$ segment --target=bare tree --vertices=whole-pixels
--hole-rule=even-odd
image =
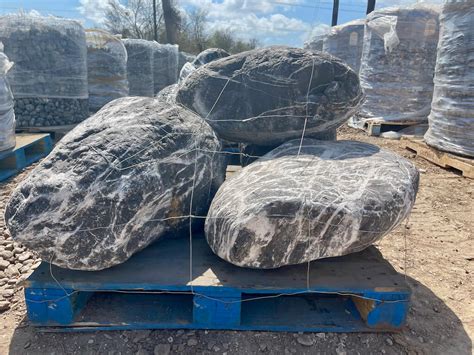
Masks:
[[[189,26],[190,36],[197,51],[200,52],[207,48],[208,37],[206,34],[206,30],[208,11],[201,9],[194,9],[189,15]]]
[[[128,0],[126,5],[118,0],[109,0],[107,9],[105,13],[105,26],[108,31],[121,34],[125,37],[139,38],[152,40],[154,36],[153,11],[153,0]],[[157,14],[158,20],[158,28],[162,27],[162,15],[160,11],[160,14]]]

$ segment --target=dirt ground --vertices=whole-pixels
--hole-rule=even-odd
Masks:
[[[373,334],[359,333],[341,334],[327,333],[303,334],[260,332],[209,331],[128,331],[73,333],[44,333],[30,326],[26,318],[22,283],[10,282],[14,295],[8,294],[9,309],[0,313],[0,354],[164,354],[173,353],[196,354],[251,354],[260,353],[285,354],[471,354],[474,331],[474,288],[472,279],[474,271],[474,181],[462,177],[452,171],[442,169],[418,157],[403,148],[399,141],[368,137],[363,132],[344,127],[339,131],[338,139],[352,139],[369,142],[394,151],[413,161],[421,172],[421,181],[416,203],[406,228],[405,223],[376,245],[383,254],[399,272],[406,273],[408,282],[413,292],[407,327],[402,332],[393,334],[383,333]],[[2,214],[0,225],[0,245],[7,245],[7,236],[3,220],[3,210],[10,191],[28,174],[28,170],[0,185],[0,207]]]

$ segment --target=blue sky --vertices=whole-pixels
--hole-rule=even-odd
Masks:
[[[185,12],[193,8],[205,8],[209,13],[209,29],[219,28],[228,29],[243,39],[257,38],[262,45],[281,44],[300,46],[308,39],[316,28],[326,25],[330,25],[332,12],[332,0],[175,0],[178,6]],[[15,12],[21,9],[26,11],[35,10],[44,15],[48,14],[81,20],[86,27],[99,27],[103,18],[103,10],[109,0],[0,0],[0,14]],[[365,13],[367,0],[340,0],[339,23],[343,23],[356,19],[365,17]],[[377,0],[377,8],[394,5],[414,3],[418,0]],[[443,0],[431,0],[431,2],[439,3]],[[126,0],[121,1],[126,4]]]

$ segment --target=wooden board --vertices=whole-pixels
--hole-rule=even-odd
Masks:
[[[51,137],[56,141],[60,140],[61,138],[75,127],[78,125],[76,124],[72,124],[74,125],[53,126],[37,127],[18,127],[15,131],[22,133],[50,133]]]
[[[24,133],[22,134],[16,134],[16,146],[12,149],[6,151],[0,152],[0,181],[3,181],[20,172],[21,170],[49,154],[53,147],[53,143],[49,134],[38,134]]]
[[[370,136],[378,136],[382,133],[390,131],[394,131],[396,132],[411,126],[420,124],[420,121],[402,121],[398,122],[394,121],[368,120],[364,122],[363,130]]]
[[[474,159],[472,159],[461,157],[445,152],[443,152],[433,147],[428,146],[422,139],[407,138],[403,138],[402,141],[406,149],[413,151],[421,157],[443,168],[452,168],[461,172],[463,177],[474,179]]]
[[[189,274],[189,241],[184,235],[181,239],[173,238],[161,240],[137,254],[125,263],[103,271],[89,272],[61,269],[43,262],[27,280],[25,286],[25,295],[29,319],[33,324],[41,326],[61,326],[76,330],[89,329],[123,329],[170,328],[308,331],[378,331],[397,330],[403,326],[408,309],[410,292],[403,276],[397,273],[373,246],[362,252],[341,257],[322,260],[311,263],[309,276],[307,280],[307,265],[290,266],[274,270],[256,270],[237,267],[222,260],[213,254],[202,236],[194,236],[192,248],[193,253],[192,278]],[[369,305],[359,300],[369,300]]]

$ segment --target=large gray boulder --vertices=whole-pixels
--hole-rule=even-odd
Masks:
[[[220,138],[231,141],[264,145],[278,144],[301,136],[304,128],[306,134],[328,131],[337,127],[347,120],[358,108],[362,101],[363,97],[357,74],[340,60],[328,54],[287,47],[269,47],[245,52],[216,60],[197,69],[181,84],[177,94],[177,102],[196,112],[212,126]]]
[[[86,270],[99,270],[119,264],[165,234],[188,228],[190,220],[189,215],[206,215],[208,207],[215,191],[224,178],[223,160],[216,151],[220,151],[220,144],[211,128],[200,118],[190,111],[150,98],[129,97],[115,100],[78,126],[61,140],[49,156],[38,165],[15,189],[6,208],[5,216],[6,224],[13,238],[29,248],[38,252],[42,259],[66,268]]]
[[[367,247],[394,229],[409,213],[414,203],[418,187],[419,175],[414,165],[407,160],[393,153],[366,143],[351,141],[338,141],[334,142],[306,139],[301,146],[298,139],[286,143],[244,168],[221,186],[211,205],[205,225],[206,238],[212,250],[220,257],[238,266],[266,269],[302,263],[322,258],[339,256],[359,251]]]

